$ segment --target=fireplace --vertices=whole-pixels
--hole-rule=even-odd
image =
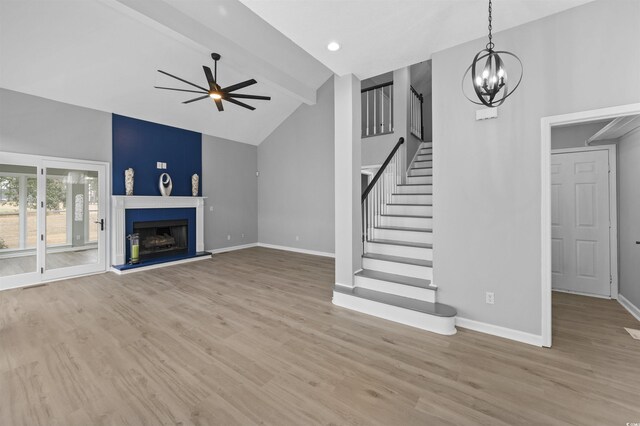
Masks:
[[[189,250],[188,237],[188,220],[184,219],[178,220],[138,221],[133,221],[133,232],[139,234],[139,243],[140,241],[139,253],[140,261],[187,254]]]

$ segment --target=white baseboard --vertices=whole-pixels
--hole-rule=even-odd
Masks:
[[[552,289],[553,292],[563,293],[589,297],[599,298],[608,300],[615,299],[613,295],[609,296],[594,294],[576,291],[568,290],[556,289]]]
[[[259,247],[269,248],[294,252],[319,256],[335,258],[335,253],[331,253],[311,250],[304,249],[277,245],[263,243],[259,243],[255,244]]]
[[[640,321],[640,308],[634,305],[627,299],[621,294],[619,294],[618,297],[618,302],[633,316],[639,321]]]
[[[255,247],[259,244],[257,243],[251,243],[247,244],[213,249],[207,249],[206,251],[211,252],[209,253],[215,254],[227,252],[244,249],[248,248]]]
[[[490,324],[464,318],[458,317],[456,319],[456,326],[508,339],[536,346],[543,347],[543,340],[541,335],[536,335],[516,330]]]

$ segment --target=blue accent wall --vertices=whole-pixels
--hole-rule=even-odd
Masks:
[[[199,197],[202,193],[202,135],[199,133],[113,114],[112,119],[112,135],[113,139],[112,162],[113,195],[125,195],[124,171],[129,168],[134,168],[134,195],[153,196],[161,195],[158,185],[160,175],[165,172],[170,175],[173,183],[173,188],[171,196],[191,196],[191,177],[194,173],[200,176]],[[167,163],[167,170],[157,169],[157,162]]]
[[[133,226],[134,222],[145,221],[175,220],[187,219],[188,224],[188,256],[195,256],[196,252],[196,208],[164,208],[160,209],[127,209],[125,212],[125,231],[127,236],[133,233]],[[130,259],[130,246],[127,239],[125,250],[125,260]],[[168,257],[163,260],[171,260],[172,258]]]

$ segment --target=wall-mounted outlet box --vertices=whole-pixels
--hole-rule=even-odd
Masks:
[[[486,292],[486,303],[489,304],[494,304],[495,302],[495,297],[494,292]]]
[[[485,108],[478,110],[476,110],[476,120],[483,120],[497,118],[498,116],[498,109],[499,108],[496,107],[492,108]]]
[[[227,235],[227,240],[231,241],[229,240],[231,240],[231,235]]]
[[[157,169],[162,169],[163,167],[162,165],[164,164],[161,162],[157,162],[157,166],[156,164]]]
[[[299,239],[299,236],[297,236],[295,237],[296,241],[299,241],[300,237]]]
[[[213,206],[210,206],[209,208],[210,212],[213,212]]]
[[[244,240],[244,236],[245,236],[243,232],[241,235],[242,240],[243,238]]]

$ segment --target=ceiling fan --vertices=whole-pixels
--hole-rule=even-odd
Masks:
[[[157,71],[161,73],[200,89],[199,91],[175,88],[154,86],[155,88],[160,89],[177,91],[202,94],[204,95],[182,102],[185,104],[205,99],[209,97],[214,101],[217,107],[218,111],[224,111],[223,100],[254,111],[254,107],[239,101],[237,99],[271,100],[269,96],[263,96],[235,93],[234,92],[257,83],[256,79],[252,79],[223,88],[217,83],[217,62],[221,59],[221,55],[212,52],[211,56],[215,63],[214,74],[208,66],[202,66],[208,83],[209,89],[190,82],[161,70]]]

